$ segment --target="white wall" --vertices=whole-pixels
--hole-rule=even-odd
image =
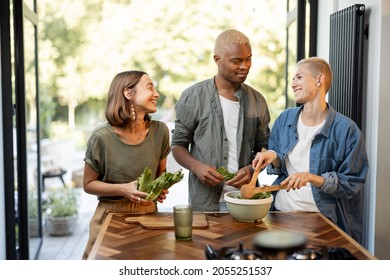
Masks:
[[[390,170],[389,160],[390,156],[390,148],[386,144],[390,142],[390,127],[388,123],[390,116],[389,107],[390,103],[388,91],[390,87],[388,75],[390,64],[389,54],[387,52],[390,48],[389,32],[385,33],[390,27],[389,11],[390,0],[364,0],[360,1],[342,0],[337,1],[319,0],[319,4],[318,55],[327,59],[329,58],[329,36],[330,14],[356,4],[364,4],[366,8],[366,21],[369,25],[369,38],[365,42],[365,79],[363,83],[366,93],[365,102],[366,106],[365,128],[366,145],[370,163],[370,167],[366,189],[366,203],[367,217],[366,231],[368,235],[367,244],[368,250],[380,259],[390,259],[390,220],[388,216],[390,212],[390,189],[386,181]]]
[[[329,55],[330,23],[330,15],[336,10],[332,1],[322,0],[318,0],[318,24],[317,47],[317,55],[329,61]]]
[[[389,201],[390,195],[389,181],[390,167],[390,126],[388,123],[390,119],[390,97],[389,93],[390,87],[389,71],[390,63],[390,56],[389,52],[390,48],[390,0],[384,0],[382,5],[381,22],[380,31],[381,29],[380,54],[380,60],[379,62],[380,68],[378,77],[379,81],[378,112],[378,136],[377,143],[378,147],[377,152],[376,197],[375,228],[375,251],[378,256],[383,256],[382,258],[390,259],[390,220],[389,216],[390,210],[390,205]]]

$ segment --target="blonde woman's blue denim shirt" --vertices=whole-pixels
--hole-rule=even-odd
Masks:
[[[194,158],[216,168],[228,165],[228,146],[227,135],[230,129],[224,127],[223,115],[218,92],[212,78],[193,85],[184,91],[175,106],[176,114],[175,126],[171,146],[181,146],[188,149]],[[267,146],[270,131],[269,127],[270,117],[265,98],[258,92],[246,84],[241,84],[241,88],[235,93],[240,105],[237,132],[237,155],[239,168],[250,165],[256,153]],[[193,173],[189,171],[189,201],[195,211],[218,211],[220,195],[222,191],[223,183],[213,187],[205,185]]]
[[[329,105],[328,115],[322,129],[313,139],[310,151],[310,173],[322,176],[325,180],[324,185],[320,188],[312,185],[313,196],[318,209],[327,217],[360,243],[362,242],[363,224],[363,191],[369,166],[363,135],[358,127],[352,120],[337,112]],[[277,169],[270,165],[267,169],[268,174],[275,174],[280,175],[274,183],[279,183],[288,176],[285,163],[286,156],[299,141],[297,129],[298,117],[303,107],[288,108],[276,120],[272,128],[269,143],[269,149],[275,150],[282,163],[281,168]]]

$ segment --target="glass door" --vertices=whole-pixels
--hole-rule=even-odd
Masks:
[[[13,79],[15,88],[13,97],[15,110],[15,114],[13,122],[14,128],[14,141],[16,149],[14,153],[15,171],[15,191],[17,199],[15,203],[17,206],[17,249],[19,259],[35,259],[38,255],[42,240],[41,187],[41,177],[39,164],[40,158],[39,134],[40,129],[39,124],[38,71],[37,44],[37,16],[35,12],[35,2],[31,1],[27,4],[20,0],[18,1],[13,1],[14,36],[14,64],[15,74]]]
[[[39,251],[42,237],[41,196],[40,184],[39,160],[39,122],[38,109],[39,101],[38,88],[37,51],[36,47],[37,43],[36,34],[36,18],[33,13],[29,18],[25,13],[24,20],[24,32],[23,36],[24,40],[25,97],[26,133],[27,182],[28,216],[29,242],[29,255],[30,259],[34,259]]]
[[[293,92],[291,88],[292,74],[294,72],[296,63],[301,59],[316,55],[316,51],[317,45],[316,41],[317,33],[317,22],[318,0],[313,0],[309,1],[305,0],[287,0],[287,10],[286,33],[287,40],[286,53],[286,67],[285,71],[286,85],[286,108],[296,106],[301,104],[295,104]]]

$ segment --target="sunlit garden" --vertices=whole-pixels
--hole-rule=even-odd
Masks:
[[[258,90],[267,98],[273,120],[285,107],[284,78],[285,56],[285,1],[230,0],[195,0],[167,1],[142,0],[80,1],[76,0],[60,1],[40,0],[38,8],[40,23],[38,32],[40,103],[40,110],[42,127],[41,137],[56,140],[73,140],[79,148],[83,149],[90,132],[100,122],[104,121],[103,116],[104,106],[109,84],[116,73],[131,69],[140,69],[146,71],[154,79],[160,94],[159,109],[153,118],[170,122],[174,120],[173,108],[183,89],[195,82],[212,77],[216,72],[216,66],[213,60],[214,40],[221,31],[228,28],[236,28],[244,32],[251,40],[253,50],[253,66],[246,82]]]

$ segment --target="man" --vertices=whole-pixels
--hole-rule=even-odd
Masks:
[[[189,170],[189,201],[193,206],[194,211],[227,211],[226,205],[223,199],[223,194],[230,190],[236,190],[250,181],[253,172],[251,165],[254,155],[262,149],[266,148],[270,131],[269,126],[270,118],[266,100],[259,92],[244,83],[251,67],[252,61],[251,46],[248,37],[236,29],[230,29],[221,33],[216,39],[214,51],[214,60],[218,68],[216,76],[191,86],[184,91],[175,107],[176,113],[175,127],[172,139],[172,153],[176,161],[185,168]],[[225,182],[223,176],[216,171],[221,167],[225,167],[237,176]]]

